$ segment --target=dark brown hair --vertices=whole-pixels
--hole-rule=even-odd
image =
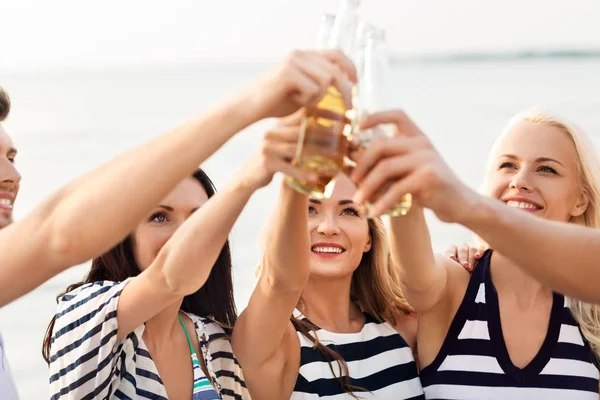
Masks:
[[[1,87],[0,88],[0,122],[4,121],[7,117],[10,111],[11,103],[10,99],[6,91]]]
[[[233,295],[232,264],[229,241],[226,241],[212,270],[205,284],[196,292],[185,297],[181,306],[182,311],[209,318],[213,320],[224,328],[229,335],[238,317]],[[132,243],[132,236],[128,237],[103,255],[93,259],[91,268],[84,281],[70,285],[66,290],[57,297],[57,301],[65,294],[85,284],[101,281],[111,281],[120,282],[139,274],[140,270],[135,260]],[[210,199],[216,192],[215,186],[203,170],[199,169],[192,175],[203,187]],[[42,348],[42,355],[45,361],[49,363],[53,329],[56,317],[53,317],[47,329]]]

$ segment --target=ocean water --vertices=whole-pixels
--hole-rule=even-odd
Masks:
[[[13,112],[5,125],[19,148],[18,167],[24,177],[15,213],[18,220],[57,187],[124,150],[153,137],[195,115],[254,79],[266,70],[267,65],[212,65],[92,71],[43,71],[0,74],[0,85],[9,91],[13,101]],[[431,138],[460,177],[472,187],[477,187],[482,179],[487,152],[511,115],[530,106],[544,106],[557,111],[579,124],[600,144],[600,58],[558,58],[421,62],[397,64],[390,85],[398,101]],[[47,397],[47,368],[41,357],[41,343],[47,325],[55,309],[55,296],[69,284],[80,279],[87,268],[86,264],[67,271],[48,282],[30,294],[0,310],[0,326],[8,347],[8,352],[22,398],[38,399]],[[235,268],[234,274],[236,297],[240,310],[245,306],[255,282],[253,271],[259,260],[262,232],[267,224],[278,190],[277,180],[269,186],[255,194],[247,206],[231,234]],[[263,121],[241,132],[203,166],[219,187],[225,185],[258,146],[261,136],[273,121]],[[471,234],[459,226],[442,224],[429,215],[434,249],[441,251],[449,244],[470,240]],[[212,133],[203,131],[198,140]]]

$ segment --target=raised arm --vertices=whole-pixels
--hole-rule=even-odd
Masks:
[[[430,236],[423,209],[419,204],[420,199],[417,193],[413,193],[414,203],[409,213],[405,216],[391,217],[390,222],[390,245],[393,258],[399,269],[404,294],[411,305],[419,312],[427,311],[437,304],[449,290],[448,278],[454,263],[448,259],[434,256]],[[398,180],[402,175],[407,143],[413,143],[416,148],[412,157],[415,163],[427,157],[424,145],[425,141],[424,136],[416,125],[399,113],[391,112],[377,114],[364,121],[363,128],[367,129],[380,124],[395,124],[397,136],[374,141],[360,158],[352,177],[360,185],[354,200],[360,203],[382,196],[380,202],[391,201],[392,205],[400,202],[402,197],[395,192],[392,185],[387,191],[389,183]],[[377,213],[387,210],[379,208],[376,203],[372,213]],[[458,273],[462,273],[459,268]]]
[[[105,251],[127,235],[146,213],[178,183],[239,130],[262,118],[289,115],[301,106],[315,104],[326,90],[325,85],[335,80],[343,70],[355,72],[341,53],[333,51],[316,52],[295,52],[278,68],[263,79],[231,100],[222,103],[196,119],[111,161],[60,189],[46,200],[24,219],[0,231],[0,307],[29,291],[59,272]],[[339,87],[349,98],[349,91],[341,80]],[[322,67],[315,75],[313,66],[316,62]]]
[[[290,319],[309,276],[310,242],[308,228],[308,202],[306,197],[283,185],[278,205],[269,232],[266,252],[263,259],[261,275],[247,307],[242,313],[235,325],[232,338],[233,349],[244,371],[247,385],[253,397],[264,399],[282,399],[290,396],[298,373],[300,358],[299,343]]]
[[[300,130],[284,125],[301,119],[303,113],[299,112],[283,120],[282,125],[276,127],[265,135],[261,149],[249,162],[245,164],[230,184],[214,196],[179,228],[162,248],[152,265],[127,285],[123,290],[118,305],[118,337],[122,338],[173,302],[200,289],[207,280],[216,261],[235,222],[253,193],[270,182],[275,172],[282,171],[298,179],[305,180],[317,179],[306,172],[293,168],[289,162],[294,156]]]
[[[476,233],[494,249],[510,259],[523,269],[541,282],[566,295],[593,303],[600,303],[600,230],[578,226],[571,224],[551,221],[536,217],[508,207],[499,201],[485,197],[471,190],[465,189],[464,194],[467,213],[456,215],[455,221]]]
[[[414,138],[404,138],[398,148],[395,172],[400,177],[372,209],[375,214],[381,213],[390,208],[403,194],[412,193],[423,207],[431,209],[444,222],[461,224],[477,234],[493,248],[512,260],[521,268],[542,282],[562,293],[588,302],[600,302],[600,230],[546,220],[509,207],[497,200],[480,195],[458,179],[422,132]],[[389,111],[373,116],[375,120],[389,118],[392,114],[408,126],[414,123],[401,111]]]

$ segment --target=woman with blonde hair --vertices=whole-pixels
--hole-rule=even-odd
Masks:
[[[384,227],[381,219],[367,219],[367,209],[351,201],[355,188],[347,177],[339,175],[330,198],[320,200],[306,197],[283,185],[279,202],[269,232],[259,280],[247,307],[236,322],[232,337],[232,347],[244,371],[247,386],[254,399],[314,399],[318,398],[415,399],[424,398],[412,350],[415,346],[416,316],[402,294],[396,269],[392,264]]]
[[[412,193],[416,203],[407,217],[391,219],[391,245],[394,258],[401,266],[401,276],[404,292],[419,314],[418,342],[422,384],[427,398],[466,399],[544,398],[549,399],[597,399],[599,375],[597,358],[600,347],[600,323],[598,307],[563,297],[526,273],[518,255],[520,235],[506,235],[502,238],[489,234],[497,223],[502,229],[504,217],[515,225],[514,231],[527,228],[534,216],[553,221],[594,228],[599,226],[600,184],[600,162],[583,133],[568,123],[540,111],[525,112],[514,117],[496,143],[491,154],[484,187],[486,195],[494,201],[485,200],[456,179],[428,140],[404,113],[396,110],[372,115],[364,124],[366,128],[381,123],[395,123],[402,136],[380,141],[364,154],[353,177],[360,185],[356,202],[368,201],[385,182],[394,182],[373,208],[374,215],[395,203],[404,193]],[[481,227],[473,230],[491,246],[481,257],[470,276],[461,266],[445,257],[434,257],[422,207],[432,208],[442,221]],[[538,236],[529,240],[529,253],[557,252]],[[558,257],[553,268],[569,271],[571,264]],[[510,243],[518,248],[511,252]]]

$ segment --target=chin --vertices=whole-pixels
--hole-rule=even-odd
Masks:
[[[8,217],[0,216],[0,229],[6,228],[6,227],[10,225],[13,221],[12,217]]]
[[[323,265],[321,262],[319,265],[311,265],[311,277],[315,277],[329,279],[338,279],[346,277],[353,274],[355,268],[348,268],[338,264]]]

